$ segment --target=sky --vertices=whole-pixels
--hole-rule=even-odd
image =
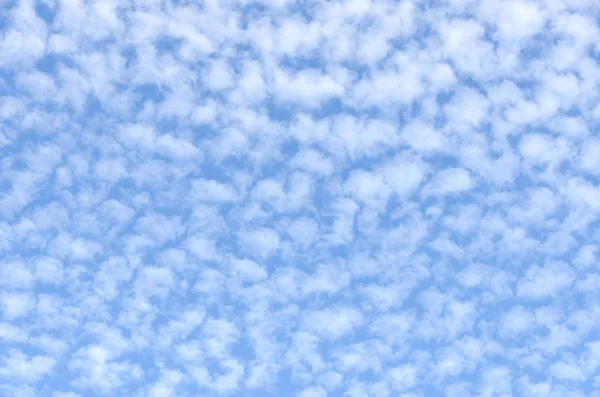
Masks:
[[[239,397],[465,397],[600,397],[600,255],[600,2],[596,0],[268,0],[0,0],[0,397]]]

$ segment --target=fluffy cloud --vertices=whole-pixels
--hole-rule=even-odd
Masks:
[[[157,1],[14,0],[2,5],[0,25],[0,396],[107,396],[164,397],[201,395],[354,396],[594,396],[600,365],[598,342],[598,225],[600,214],[600,121],[598,1],[471,0],[389,1]]]

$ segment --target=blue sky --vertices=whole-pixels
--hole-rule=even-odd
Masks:
[[[600,210],[600,3],[595,0],[441,0],[223,1],[148,0],[142,1],[18,0],[0,2],[0,397],[98,397],[287,396],[310,397],[526,396],[553,397],[600,396],[600,280],[598,257]]]

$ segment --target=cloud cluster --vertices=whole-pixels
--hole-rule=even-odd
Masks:
[[[133,397],[216,396],[382,397],[395,396],[600,396],[598,225],[600,221],[600,2],[593,0],[441,0],[223,1],[147,0],[13,0],[0,5],[0,331],[0,396],[36,397],[129,396]]]

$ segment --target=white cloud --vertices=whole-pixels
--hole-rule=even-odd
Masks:
[[[2,314],[4,318],[10,321],[17,318],[27,315],[33,308],[35,302],[29,295],[22,293],[3,293],[0,297],[0,302],[2,309]]]
[[[316,151],[312,150],[306,150],[297,154],[292,161],[292,164],[300,169],[317,174],[324,175],[329,175],[333,172],[334,168],[332,160],[324,156],[320,153]]]
[[[4,261],[0,266],[0,284],[4,285],[10,288],[27,288],[31,287],[34,281],[34,278],[31,272],[26,265],[26,264],[19,260],[13,260],[9,261]]]
[[[448,168],[450,169],[445,169],[437,173],[431,183],[430,188],[431,194],[441,195],[458,194],[471,190],[475,185],[473,178],[467,170],[460,168]]]
[[[213,260],[217,258],[217,251],[215,246],[213,242],[202,237],[198,236],[190,236],[184,243],[183,245],[188,251],[201,260]]]
[[[328,394],[326,390],[323,387],[319,386],[311,386],[301,391],[298,396],[301,397],[326,397]]]
[[[245,259],[241,260],[237,259],[233,259],[231,265],[233,274],[238,275],[242,278],[255,282],[265,279],[268,275],[265,269],[257,263],[250,260]]]
[[[591,140],[584,145],[582,152],[580,155],[580,163],[582,168],[587,172],[591,174],[596,175],[600,173],[600,140]]]
[[[414,121],[404,128],[403,133],[404,141],[417,151],[427,154],[434,152],[443,152],[448,150],[450,143],[443,133],[432,126],[420,121]]]
[[[292,72],[278,69],[275,73],[274,78],[274,89],[277,99],[285,103],[295,103],[299,105],[311,108],[318,107],[325,100],[342,95],[345,91],[343,86],[341,86],[329,76],[318,71],[309,69],[297,72]]]
[[[43,257],[36,260],[35,265],[35,275],[37,280],[48,283],[55,284],[60,284],[63,280],[63,265],[60,261],[47,257]]]
[[[464,19],[455,19],[451,20],[445,20],[439,25],[439,35],[443,45],[443,54],[455,63],[460,70],[469,74],[473,74],[486,80],[493,66],[494,58],[491,43],[481,40],[485,30],[479,21]]]
[[[536,3],[528,1],[510,1],[497,10],[499,13],[497,27],[500,34],[508,39],[520,39],[538,33],[543,27],[545,21],[542,13]]]
[[[255,253],[259,257],[266,258],[275,253],[279,249],[280,243],[280,239],[279,235],[275,230],[268,228],[258,228],[258,229],[242,232],[240,236],[240,240],[247,250]]]
[[[23,380],[27,382],[36,382],[51,372],[56,365],[56,361],[54,358],[46,356],[39,356],[39,355],[30,357],[17,350],[11,350],[6,358],[4,358],[0,367],[0,376],[6,378],[16,380],[16,379]]]
[[[113,0],[99,2],[18,0],[3,4],[0,32],[0,325],[0,395],[70,397],[93,395],[134,395],[138,397],[265,395],[382,397],[434,395],[463,396],[592,396],[600,383],[597,335],[599,283],[597,246],[600,211],[598,120],[600,115],[597,15],[600,3],[587,0],[539,2],[527,0],[439,0],[422,4],[413,0],[263,1],[142,1],[127,7]]]
[[[204,84],[207,88],[218,91],[221,90],[226,89],[232,86],[234,82],[233,73],[228,63],[220,59],[218,59],[213,61],[208,64],[205,70],[204,79]]]
[[[413,366],[407,365],[403,365],[396,367],[389,370],[389,374],[390,382],[393,388],[398,391],[403,391],[412,388],[415,384],[417,380],[417,370]]]
[[[412,162],[401,159],[396,160],[398,161],[391,162],[386,165],[383,171],[384,178],[386,182],[393,190],[397,194],[401,196],[409,195],[418,188],[425,176],[426,169],[424,165],[416,161]]]
[[[346,307],[326,309],[306,313],[304,317],[304,321],[306,328],[319,334],[325,338],[329,338],[336,339],[352,331],[363,323],[363,317],[360,312],[355,309]]]
[[[554,297],[563,290],[569,287],[572,283],[574,279],[574,274],[572,269],[567,264],[560,262],[553,262],[541,266],[535,265],[527,270],[525,276],[519,283],[517,287],[517,291],[518,295],[527,298],[536,299],[550,297]]]
[[[51,396],[54,397],[81,397],[81,395],[73,392],[56,392]]]
[[[21,329],[12,325],[9,323],[0,323],[0,337],[2,341],[9,342],[25,342],[27,339],[27,333]]]
[[[583,381],[586,377],[577,364],[573,363],[568,363],[563,361],[559,361],[554,363],[550,367],[550,372],[554,378],[559,379],[564,379],[572,381]]]
[[[503,316],[503,320],[501,324],[500,332],[512,336],[517,336],[522,333],[530,330],[535,324],[535,318],[533,314],[521,306],[518,306],[513,308]]]
[[[380,207],[384,205],[387,200],[389,194],[389,190],[384,178],[381,174],[362,170],[354,170],[345,183],[345,190],[354,198],[358,201],[364,203],[369,206]]]
[[[315,241],[318,234],[318,225],[313,219],[305,217],[299,217],[294,220],[288,227],[287,232],[291,238],[294,243],[299,245],[303,247],[308,247]]]

